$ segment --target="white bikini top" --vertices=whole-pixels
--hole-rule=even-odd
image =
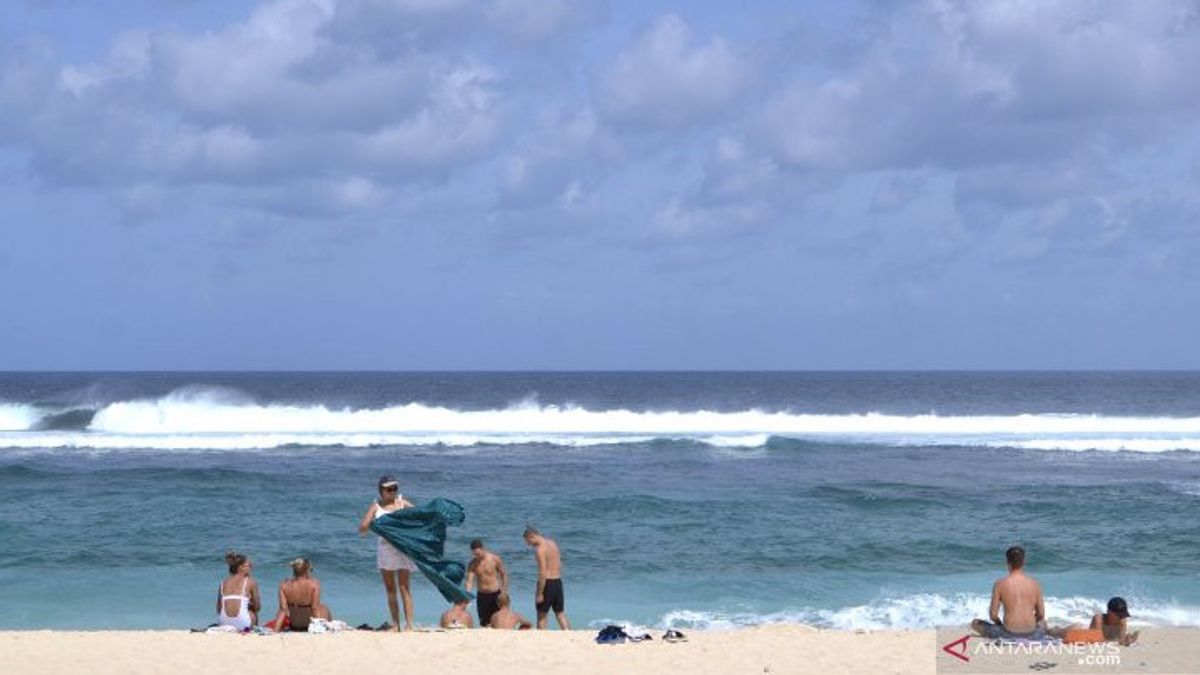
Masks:
[[[242,589],[240,595],[225,595],[223,592],[223,581],[219,586],[219,592],[221,593],[222,601],[229,599],[236,599],[249,600],[249,598],[246,594],[246,588],[248,584],[248,579],[244,579]]]
[[[385,514],[392,513],[397,510],[400,510],[400,507],[390,510],[384,510],[380,504],[376,501],[376,510],[374,514],[373,518],[376,519]],[[397,494],[396,501],[397,504],[401,503],[402,499],[402,495]]]

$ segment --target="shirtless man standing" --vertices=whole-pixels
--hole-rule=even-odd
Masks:
[[[467,592],[472,592],[477,580],[479,589],[476,597],[477,611],[480,627],[489,627],[491,618],[499,607],[498,600],[501,593],[508,591],[508,578],[502,559],[497,555],[486,549],[482,541],[476,538],[470,544],[472,559],[468,566],[465,584]]]
[[[1045,610],[1041,586],[1036,580],[1024,573],[1025,550],[1018,546],[1014,546],[1005,551],[1009,573],[994,583],[989,611],[990,622],[979,619],[972,620],[971,628],[982,636],[991,639],[1024,639],[1039,640],[1045,636]],[[1000,615],[1001,606],[1004,610],[1003,621]]]
[[[537,528],[527,527],[524,533],[524,541],[534,549],[538,568],[538,581],[535,599],[537,615],[537,628],[541,630],[547,627],[548,612],[553,609],[560,629],[569,630],[570,626],[564,611],[564,600],[561,570],[561,558],[559,548],[555,541],[541,535]]]

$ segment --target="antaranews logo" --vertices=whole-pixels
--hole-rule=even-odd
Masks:
[[[969,662],[970,658],[967,654],[967,645],[971,636],[967,634],[958,639],[948,643],[942,646],[942,650],[954,657],[964,662]]]

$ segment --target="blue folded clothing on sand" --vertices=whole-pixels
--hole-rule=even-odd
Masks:
[[[609,625],[599,631],[595,639],[596,644],[624,644],[629,638],[622,627],[614,625]]]
[[[627,642],[642,642],[654,639],[644,628],[631,626],[609,625],[600,630],[595,640],[599,644],[621,644]]]

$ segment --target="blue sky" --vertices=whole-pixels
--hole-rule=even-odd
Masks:
[[[631,3],[548,0],[292,0],[263,2],[17,0],[0,8],[0,369],[522,369],[1199,368],[1200,247],[1200,9],[1195,2],[1027,2]]]

